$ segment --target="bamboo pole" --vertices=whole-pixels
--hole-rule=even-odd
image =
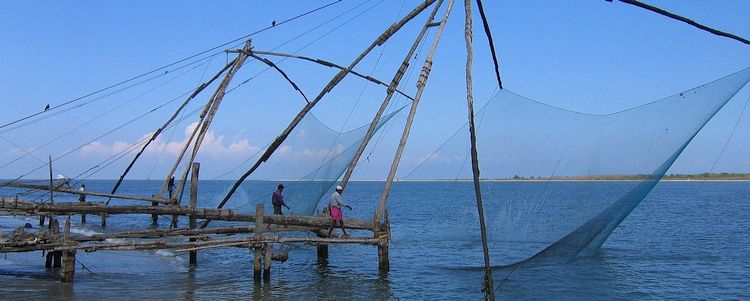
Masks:
[[[495,301],[488,245],[480,184],[479,179],[480,174],[477,150],[476,135],[474,119],[473,98],[472,66],[473,62],[473,48],[472,41],[473,37],[472,28],[472,17],[471,0],[464,0],[465,16],[465,30],[464,34],[467,53],[466,64],[466,84],[469,128],[471,144],[471,151],[473,178],[474,187],[480,223],[483,251],[485,266],[485,274],[483,286],[483,291],[486,299]]]
[[[335,75],[317,96],[302,109],[280,135],[271,144],[253,166],[238,179],[224,198],[220,203],[217,208],[222,208],[245,179],[259,167],[262,163],[266,161],[285,140],[291,132],[299,123],[306,114],[353,69],[369,52],[377,46],[381,45],[406,24],[425,9],[437,0],[425,0],[408,14],[398,22],[393,24],[387,29],[360,54],[346,69],[342,70]],[[206,227],[210,221],[206,221],[201,227]]]
[[[378,111],[372,121],[362,141],[348,166],[339,185],[345,189],[356,165],[374,133],[377,126],[385,110],[389,104],[397,87],[401,81],[406,71],[410,64],[409,62],[423,39],[427,31],[430,27],[439,9],[443,5],[443,0],[439,0],[430,15],[425,22],[425,24],[410,48],[388,86],[387,93]]]
[[[450,0],[446,9],[443,17],[439,24],[438,30],[434,38],[429,52],[424,62],[420,76],[417,82],[417,91],[408,115],[406,123],[387,178],[376,210],[374,214],[373,223],[373,227],[374,231],[380,231],[380,221],[385,209],[393,181],[399,165],[401,157],[409,136],[411,127],[416,111],[418,105],[425,88],[432,66],[432,61],[446,24],[454,4],[454,0]]]

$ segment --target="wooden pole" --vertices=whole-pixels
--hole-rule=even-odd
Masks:
[[[399,21],[393,24],[387,29],[375,40],[348,66],[336,74],[316,97],[302,108],[292,121],[276,139],[269,146],[264,153],[249,170],[246,171],[234,184],[217,208],[222,208],[245,179],[251,174],[276,151],[290,134],[292,130],[296,127],[311,109],[329,92],[348,75],[351,70],[374,48],[384,43],[407,23],[436,1],[437,0],[425,0]],[[203,229],[207,226],[209,221],[207,221],[202,225]]]
[[[190,193],[190,200],[189,204],[190,208],[194,210],[197,204],[198,186],[199,173],[200,163],[194,162],[192,166],[191,180]],[[197,251],[189,251],[189,264],[197,264]],[[197,224],[195,215],[193,210],[193,214],[190,215],[189,222],[189,229],[195,229]],[[191,243],[197,240],[194,238],[190,238]]]
[[[261,271],[263,254],[263,250],[261,246],[257,246],[253,248],[254,252],[253,265],[253,270],[254,280],[257,282],[261,281]],[[263,222],[264,216],[264,207],[262,203],[256,205],[256,227],[255,238],[263,238],[263,231],[265,226]]]
[[[185,170],[182,175],[178,186],[176,190],[176,203],[179,205],[189,170],[189,166],[191,166],[195,159],[206,134],[218,110],[225,95],[228,86],[237,72],[247,59],[247,54],[240,52],[234,65],[230,68],[212,96],[213,102],[203,123],[199,125],[200,131],[197,136],[190,156],[187,162]],[[250,50],[250,41],[246,41],[243,47],[243,50],[248,51]]]
[[[439,0],[430,15],[427,19],[421,31],[413,43],[410,49],[403,60],[401,65],[394,75],[388,87],[387,94],[382,103],[381,106],[373,119],[363,139],[348,166],[340,183],[340,185],[345,189],[356,165],[374,133],[377,126],[384,112],[388,106],[397,88],[410,64],[409,63],[415,52],[431,25],[439,9],[443,5],[443,0]]]
[[[75,261],[76,249],[70,250],[62,251],[62,263],[61,278],[61,282],[69,283],[73,282],[75,271]],[[65,223],[64,238],[64,242],[68,242],[70,239],[70,226],[71,228],[70,219],[69,215]]]
[[[163,204],[172,204],[169,200],[161,198],[145,197],[136,196],[116,195],[104,193],[95,192],[91,191],[80,191],[71,189],[67,189],[62,187],[52,187],[53,191],[71,194],[92,196],[105,197],[109,198],[131,200],[147,202],[155,202]],[[0,182],[0,186],[5,187],[13,187],[30,189],[43,190],[49,190],[49,187],[45,185],[32,185],[19,183],[7,182]]]
[[[438,30],[433,40],[431,48],[424,62],[420,76],[417,82],[417,91],[408,115],[406,123],[387,178],[385,184],[378,206],[374,214],[373,230],[376,232],[380,231],[380,220],[383,215],[393,181],[399,165],[402,154],[409,136],[412,123],[419,103],[427,82],[431,70],[433,57],[438,45],[454,3],[454,0],[450,0],[443,17],[439,24]]]
[[[26,212],[68,214],[85,212],[91,214],[105,213],[110,214],[148,214],[171,215],[175,214],[183,216],[194,214],[199,219],[209,219],[229,221],[256,222],[256,215],[239,213],[229,209],[207,209],[199,208],[193,209],[183,206],[165,206],[161,207],[143,206],[82,206],[77,203],[60,203],[53,205],[24,201],[0,203],[0,208],[8,210],[16,210]],[[330,225],[330,217],[312,216],[277,215],[264,216],[264,223],[269,224],[323,228],[327,229]],[[362,230],[372,230],[372,221],[367,221],[351,218],[346,221],[347,228]]]
[[[53,195],[53,181],[52,168],[52,164],[51,155],[49,155],[49,202],[50,204],[54,204]]]
[[[466,68],[466,82],[469,128],[471,144],[471,151],[473,178],[474,187],[480,223],[483,250],[485,265],[485,274],[483,286],[483,291],[487,300],[495,300],[488,245],[480,184],[479,179],[480,173],[478,160],[475,125],[474,120],[473,97],[472,65],[473,63],[473,48],[472,41],[473,37],[472,28],[472,17],[471,0],[464,0],[465,16],[465,42],[467,51]]]

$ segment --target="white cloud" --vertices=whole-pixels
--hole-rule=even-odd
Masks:
[[[251,145],[249,140],[236,138],[230,142],[225,142],[224,135],[217,135],[210,130],[206,132],[198,155],[205,155],[214,157],[237,156],[246,156],[259,150],[259,147]],[[184,137],[179,141],[172,141],[168,142],[163,139],[164,133],[158,137],[150,144],[145,153],[148,154],[159,154],[163,151],[165,155],[178,155],[184,145],[199,123],[195,122],[187,126],[184,131]],[[122,141],[116,141],[111,144],[106,144],[99,141],[94,141],[85,146],[81,149],[81,153],[85,155],[113,155],[133,145],[133,143]],[[149,139],[154,133],[146,133],[140,139]]]

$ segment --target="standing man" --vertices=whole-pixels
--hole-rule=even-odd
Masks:
[[[175,183],[175,179],[173,175],[169,180],[168,183],[168,188],[167,186],[169,198],[171,200],[173,197],[174,189],[176,188]]]
[[[287,207],[285,208],[290,209],[290,207],[284,202],[284,198],[282,194],[284,187],[284,185],[280,184],[277,186],[277,190],[273,193],[272,198],[272,203],[274,210],[274,214],[277,215],[283,215],[282,210],[282,206]]]
[[[85,202],[86,200],[86,195],[82,193],[80,194],[79,195],[79,202]],[[84,213],[85,214],[81,214],[81,223],[84,224],[86,223],[86,214]],[[85,184],[82,184],[80,188],[77,190],[80,192],[84,192],[86,191],[85,186]]]
[[[343,214],[341,209],[344,207],[348,208],[349,210],[353,209],[343,201],[341,194],[343,193],[343,189],[341,186],[337,186],[334,193],[330,196],[330,212],[332,219],[332,223],[329,229],[328,236],[330,237],[332,233],[333,229],[336,225],[337,221],[339,222],[343,233],[343,237],[349,237],[345,230],[343,219]]]

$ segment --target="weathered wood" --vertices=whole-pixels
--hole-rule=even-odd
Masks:
[[[240,52],[234,65],[230,68],[212,96],[212,104],[207,116],[199,126],[200,130],[193,146],[191,154],[186,164],[186,167],[180,179],[180,183],[176,190],[176,203],[179,204],[190,167],[194,161],[200,148],[206,134],[226,93],[226,89],[236,73],[244,63],[248,56]],[[244,45],[243,49],[248,50],[250,49],[250,41],[247,41]]]
[[[454,1],[450,0],[444,14],[432,43],[431,49],[425,59],[420,76],[417,82],[417,91],[411,106],[404,129],[387,178],[376,210],[373,219],[373,229],[379,231],[382,216],[390,193],[391,187],[401,159],[402,154],[408,139],[415,114],[426,85],[431,69],[433,57],[439,43],[446,24],[454,3]]]
[[[261,246],[256,245],[253,250],[254,251],[253,266],[253,271],[254,279],[256,282],[261,280],[261,274],[262,260],[263,250]],[[264,207],[262,203],[256,205],[256,228],[255,239],[263,239],[264,217]]]
[[[293,243],[316,244],[361,244],[378,245],[388,243],[381,238],[363,237],[335,238],[305,237],[291,237],[265,236],[261,239],[253,237],[247,237],[231,239],[220,239],[204,241],[188,242],[177,243],[166,240],[161,240],[130,242],[119,242],[115,243],[107,242],[92,242],[76,243],[73,241],[31,245],[20,247],[4,247],[0,246],[0,252],[24,252],[42,250],[62,251],[69,250],[83,250],[89,252],[100,250],[141,250],[174,249],[178,252],[183,252],[211,248],[235,246],[246,248],[269,243]]]
[[[85,195],[103,197],[118,199],[131,200],[138,201],[155,202],[163,204],[172,204],[169,200],[161,198],[154,198],[135,196],[115,195],[104,193],[95,192],[87,191],[81,191],[60,187],[53,187],[54,191],[58,192],[81,195]],[[49,188],[43,185],[34,185],[11,182],[0,182],[0,186],[3,186],[29,189],[42,190],[48,190]]]
[[[390,83],[387,87],[387,94],[381,104],[381,106],[372,121],[363,139],[343,175],[340,185],[345,189],[356,165],[374,133],[377,126],[382,116],[389,104],[396,90],[410,64],[409,63],[433,21],[439,9],[443,5],[443,0],[439,0],[431,13],[427,19],[422,29],[404,58],[399,68],[394,75]]]
[[[73,281],[75,270],[75,259],[76,249],[72,250],[68,250],[62,251],[62,268],[60,273],[61,277],[61,282],[69,283]],[[64,230],[64,242],[69,241],[70,235],[70,229],[71,225],[70,220],[70,216],[68,216],[65,223]]]
[[[53,181],[52,164],[51,155],[49,155],[49,189],[48,187],[49,193],[49,203],[53,204],[54,203],[53,196]]]
[[[199,208],[193,209],[183,206],[170,206],[158,207],[134,205],[128,206],[82,206],[78,203],[69,203],[45,204],[18,200],[18,202],[10,202],[0,203],[1,208],[23,210],[28,212],[65,214],[80,213],[97,214],[101,213],[112,214],[142,214],[177,215],[186,216],[194,214],[199,219],[207,219],[231,221],[255,222],[256,216],[252,214],[237,213],[230,209],[209,209]],[[264,223],[269,224],[326,228],[330,226],[330,217],[321,216],[271,215],[264,217]],[[372,230],[372,222],[367,222],[349,217],[346,222],[347,228],[362,230]]]
[[[468,118],[471,146],[472,169],[473,173],[473,181],[479,217],[484,257],[485,267],[485,273],[483,287],[483,291],[486,299],[494,301],[495,299],[487,239],[481,190],[479,179],[480,175],[474,118],[473,95],[472,67],[473,61],[473,48],[472,17],[471,0],[464,0],[465,16],[465,43],[467,52],[466,63],[466,90],[468,110]]]
[[[102,228],[106,227],[107,212],[100,212],[100,218],[101,226]]]
[[[197,203],[199,170],[200,166],[200,163],[196,162],[192,166],[191,182],[190,191],[190,198],[189,205],[191,209],[195,210]],[[194,213],[190,215],[189,222],[189,227],[191,230],[196,228],[197,220]],[[197,251],[190,251],[189,256],[189,264],[197,264]],[[192,242],[196,241],[195,237],[188,240]]]

